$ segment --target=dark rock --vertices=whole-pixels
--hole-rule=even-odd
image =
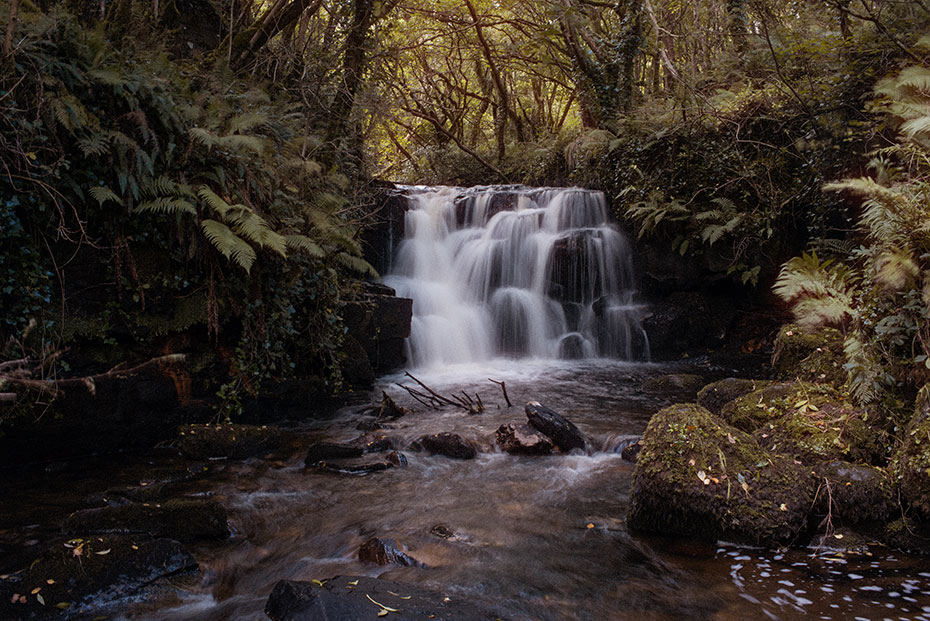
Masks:
[[[882,524],[889,520],[897,509],[897,500],[891,477],[885,470],[871,466],[836,461],[814,466],[812,470],[821,482],[820,491],[815,509],[824,516],[829,513],[834,523],[849,526],[864,526]]]
[[[325,443],[319,443],[310,446],[305,459],[305,465],[310,466],[331,460],[350,459],[361,457],[365,452],[364,448],[357,444]]]
[[[553,443],[535,429],[527,424],[509,423],[500,426],[496,432],[496,441],[503,451],[515,455],[547,455],[552,453]]]
[[[715,414],[720,414],[723,407],[728,403],[744,395],[768,386],[772,382],[759,380],[735,378],[731,377],[714,382],[703,387],[697,395],[697,403]]]
[[[442,539],[449,540],[456,538],[456,534],[448,525],[444,524],[436,524],[431,528],[430,533],[435,536]]]
[[[421,448],[434,455],[441,455],[456,459],[461,459],[465,460],[475,458],[477,454],[477,449],[474,444],[458,435],[451,433],[446,432],[436,434],[423,436],[416,441],[414,447]]]
[[[387,456],[388,462],[398,467],[406,467],[408,464],[408,460],[404,454],[396,451],[394,451]]]
[[[340,354],[342,359],[340,364],[343,377],[353,386],[368,387],[373,384],[375,377],[373,369],[367,353],[361,343],[349,333],[345,337]]]
[[[890,464],[890,472],[900,484],[902,497],[915,513],[915,517],[926,522],[930,522],[930,461],[930,418],[919,419],[915,417],[904,433],[903,439]]]
[[[265,453],[279,447],[282,441],[282,435],[275,427],[235,424],[204,425],[185,425],[179,428],[178,433],[177,447],[187,457],[193,459],[205,459],[219,457],[227,457],[233,459],[242,459]]]
[[[809,330],[795,324],[790,324],[782,327],[776,340],[772,360],[772,367],[777,379],[790,380],[795,379],[817,383],[824,382],[842,385],[846,379],[845,369],[844,338],[838,330],[831,328],[823,328],[819,330]]]
[[[398,611],[385,615],[390,619],[398,621],[488,621],[504,617],[495,611],[480,607],[459,597],[453,597],[418,586],[362,576],[341,576],[318,583],[281,581],[276,584],[266,604],[265,612],[272,621],[299,621],[322,620],[355,621],[380,621],[378,606],[370,600]]]
[[[371,369],[378,371],[389,371],[402,365],[405,361],[403,342],[409,336],[412,316],[412,300],[386,295],[373,295],[369,294],[356,301],[348,303],[345,308],[343,314],[349,337],[355,340],[365,353]]]
[[[525,407],[525,412],[530,425],[551,439],[556,446],[564,453],[574,449],[585,449],[587,445],[587,439],[576,426],[562,416],[537,402],[528,402]]]
[[[198,569],[197,561],[176,541],[161,539],[146,541],[124,536],[107,535],[76,539],[53,546],[22,572],[0,582],[0,619],[47,618],[57,614],[69,618],[93,618],[102,607],[135,594],[144,587],[161,578]],[[14,593],[22,596],[26,603],[12,603]],[[58,608],[60,603],[64,612]]]
[[[168,537],[182,541],[191,541],[201,539],[221,539],[229,536],[226,512],[222,505],[213,500],[191,499],[177,499],[158,504],[132,504],[80,510],[68,517],[63,527],[65,533],[78,535],[106,533],[129,534],[143,534],[153,537]]]
[[[902,517],[887,524],[882,535],[883,542],[892,547],[914,554],[930,555],[930,526],[923,522],[919,522],[908,517]]]
[[[390,461],[365,463],[352,464],[333,462],[319,462],[312,465],[313,469],[321,471],[352,475],[365,475],[386,470],[392,468],[395,464]]]
[[[392,564],[410,567],[419,567],[426,568],[425,564],[411,557],[401,550],[395,540],[391,539],[371,538],[361,545],[359,552],[359,560],[363,562],[371,563],[379,565],[387,565]]]
[[[696,537],[712,541],[721,539],[758,545],[779,545],[794,542],[806,529],[816,486],[810,470],[795,463],[792,459],[773,454],[760,447],[752,436],[723,422],[705,409],[695,404],[677,404],[661,410],[650,420],[643,438],[643,447],[637,461],[631,493],[630,527],[635,530]]]
[[[816,553],[834,556],[862,556],[867,555],[871,556],[869,539],[850,529],[840,527],[831,532],[820,534],[813,539],[809,547]]]
[[[734,322],[737,311],[733,304],[732,298],[711,296],[696,292],[683,291],[670,294],[666,299],[651,303],[641,325],[646,332],[652,353],[659,358],[674,356],[678,357],[684,351],[710,348],[720,346],[726,340],[727,334]]]
[[[378,415],[378,420],[394,420],[408,414],[410,410],[397,405],[391,397],[386,392],[382,392],[381,406]]]
[[[643,443],[641,439],[624,446],[621,450],[621,458],[624,460],[635,464],[642,449]]]

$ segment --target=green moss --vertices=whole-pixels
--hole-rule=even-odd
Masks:
[[[677,404],[661,411],[652,418],[643,437],[643,448],[638,459],[631,495],[630,526],[635,529],[716,539],[722,537],[750,543],[768,545],[792,541],[806,526],[806,517],[815,490],[811,473],[790,460],[766,451],[747,433],[728,425],[697,404]]]
[[[734,399],[722,407],[720,414],[722,418],[732,425],[744,431],[752,432],[766,424],[784,415],[790,398],[795,392],[795,383],[779,383],[768,385]]]
[[[930,418],[915,418],[905,432],[901,443],[891,462],[890,471],[900,485],[904,499],[922,520],[930,520]]]
[[[846,380],[846,375],[844,370],[845,358],[843,347],[844,341],[842,334],[837,330],[832,328],[824,328],[816,332],[807,331],[794,323],[782,327],[776,340],[772,361],[773,370],[777,379],[796,379],[813,382],[833,383],[841,386]]]
[[[771,381],[735,378],[726,378],[707,385],[698,392],[697,403],[715,414],[719,414],[724,406],[735,399],[747,394],[771,385]]]

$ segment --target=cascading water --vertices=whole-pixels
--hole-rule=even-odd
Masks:
[[[497,356],[571,359],[575,358],[608,357],[631,360],[648,358],[648,343],[639,323],[629,246],[625,236],[608,223],[604,194],[576,188],[491,187],[470,188],[407,188],[409,205],[405,220],[405,234],[385,282],[400,295],[414,299],[408,361],[417,367],[488,360]]]

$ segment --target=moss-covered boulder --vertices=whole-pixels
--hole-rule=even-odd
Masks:
[[[703,387],[697,395],[697,403],[715,414],[719,414],[725,405],[744,395],[771,385],[771,381],[737,378],[731,377],[716,381]]]
[[[810,469],[763,449],[752,436],[729,425],[698,404],[676,404],[660,411],[651,420],[643,437],[643,448],[638,458],[631,493],[630,527],[634,530],[691,536],[713,540],[721,538],[758,545],[777,545],[794,541],[807,527],[807,516],[817,487]]]
[[[881,537],[884,543],[889,546],[914,554],[930,555],[930,528],[924,523],[919,522],[907,517],[901,517],[886,525]]]
[[[829,515],[834,525],[865,527],[870,530],[882,525],[892,517],[897,509],[897,500],[891,476],[884,470],[873,466],[837,461],[832,461],[811,467],[818,480],[816,511],[824,516]]]
[[[914,511],[917,518],[930,522],[930,418],[915,416],[905,432],[901,443],[892,460],[890,469],[900,487],[903,498]]]
[[[772,360],[773,370],[777,379],[797,379],[812,382],[832,383],[842,385],[846,378],[843,366],[845,362],[843,336],[837,329],[823,328],[818,331],[812,331],[801,327],[796,324],[790,324],[782,327],[776,340]]]
[[[282,434],[274,427],[238,424],[193,424],[180,427],[178,432],[177,447],[185,456],[194,459],[225,457],[233,459],[244,459],[276,449],[282,444]]]
[[[833,460],[858,461],[882,466],[887,461],[885,432],[869,414],[853,405],[848,394],[832,385],[806,382],[782,382],[765,387],[742,396],[725,405],[720,415],[733,426],[753,434],[760,445],[771,451],[790,455],[808,465]]]
[[[703,387],[706,381],[699,375],[686,373],[655,376],[647,379],[643,384],[643,388],[651,392],[662,393],[671,393],[675,394],[688,393],[694,394]]]

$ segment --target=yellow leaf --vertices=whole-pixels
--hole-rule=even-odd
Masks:
[[[781,503],[780,507],[779,505],[779,510],[783,512],[787,512],[788,510],[788,509],[785,503]]]
[[[353,586],[357,586],[359,581],[360,580],[355,580],[347,583],[348,585]]]
[[[382,609],[389,612],[399,612],[399,610],[386,606],[374,600],[366,593],[366,598],[370,601],[378,606]]]
[[[586,526],[587,529],[592,529],[596,526],[592,523],[588,523]]]
[[[378,617],[382,617],[388,615],[389,611],[386,609],[381,609],[377,614]]]
[[[37,594],[36,597],[37,601],[42,605],[44,606],[45,605],[45,601],[43,596],[41,594]]]
[[[46,581],[48,585],[56,584],[54,583],[57,582],[53,579],[49,579]]]
[[[111,551],[111,549],[106,549],[106,550],[95,552],[96,555],[105,555],[110,553]]]
[[[314,584],[321,587],[325,584],[326,580],[322,581],[314,579],[314,580],[310,581]]]
[[[71,606],[69,602],[60,602],[55,606],[58,608],[62,610],[66,609]]]

